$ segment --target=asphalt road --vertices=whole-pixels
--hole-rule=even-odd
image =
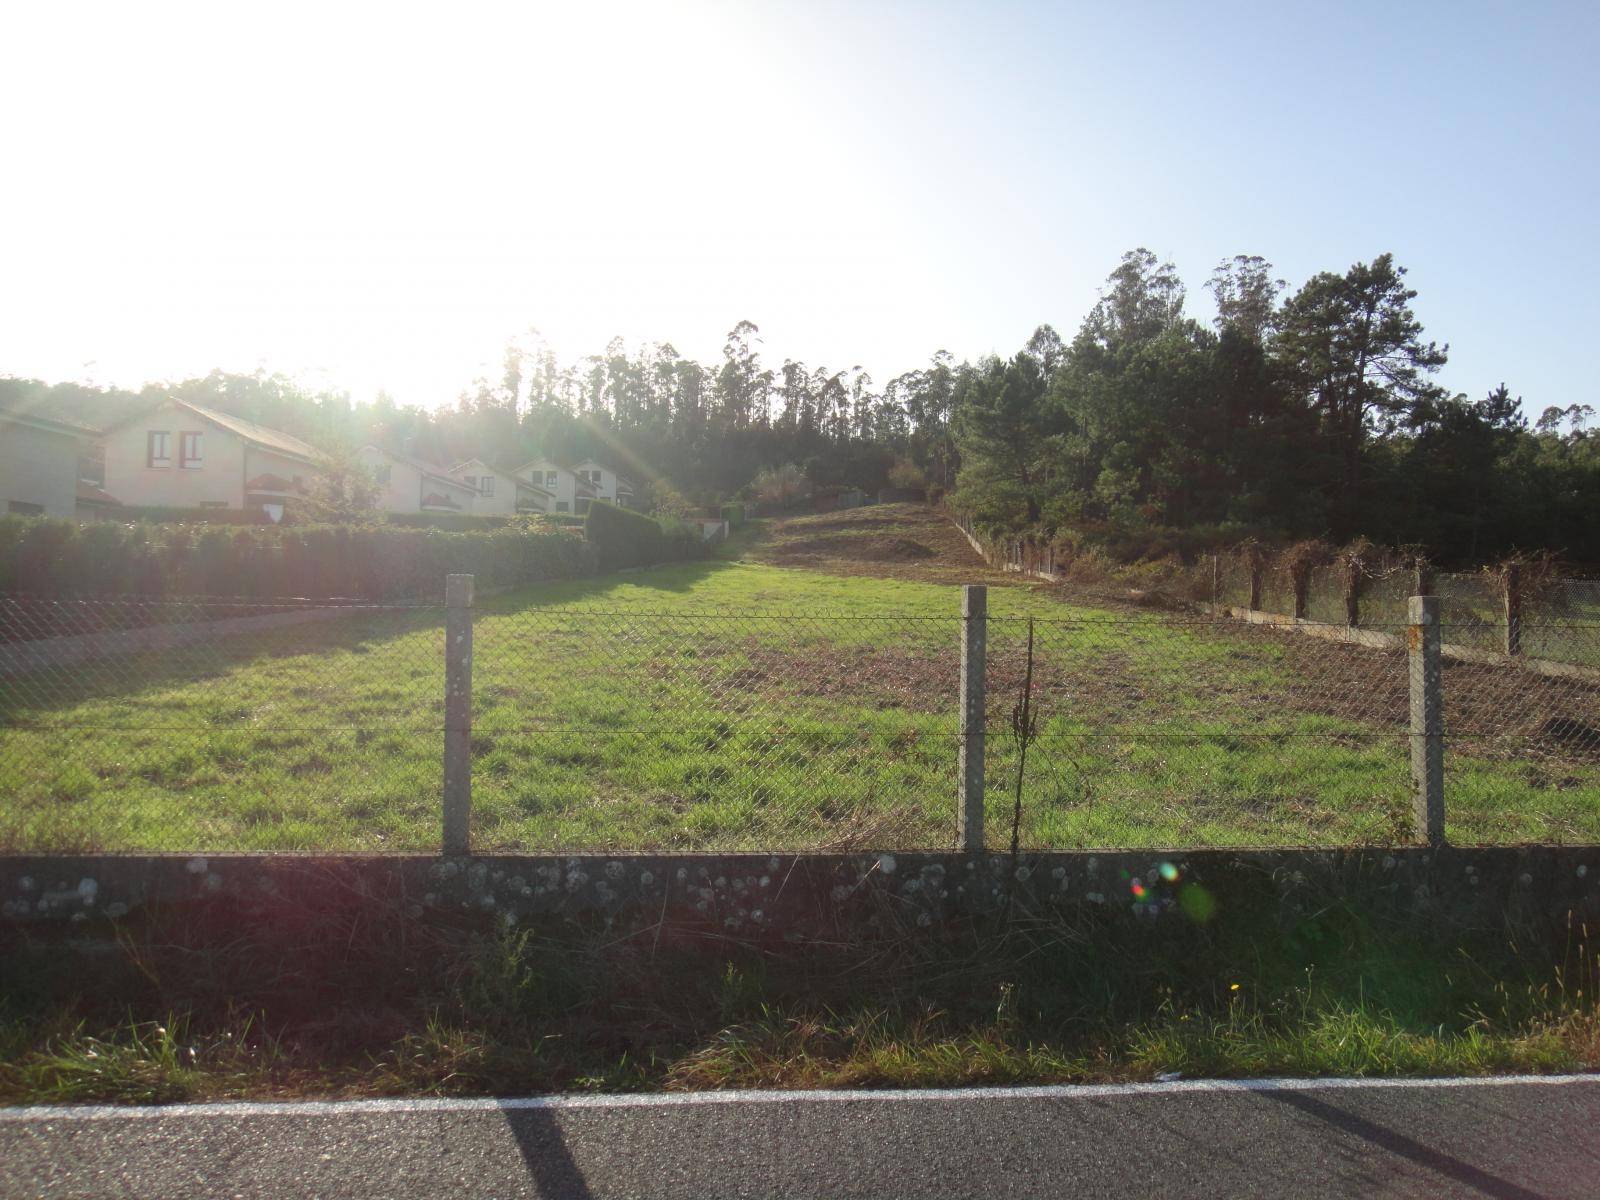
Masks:
[[[1279,1197],[1377,1196],[1600,1197],[1600,1077],[1426,1083],[1275,1082],[893,1093],[729,1093],[695,1096],[190,1106],[162,1109],[0,1109],[0,1195],[7,1197],[378,1197],[395,1200],[453,1197],[997,1197]]]

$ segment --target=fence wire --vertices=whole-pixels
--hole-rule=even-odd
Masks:
[[[484,849],[627,848],[940,848],[954,845],[959,617],[863,616],[531,610],[479,617],[474,642],[473,844]]]
[[[126,598],[71,601],[0,597],[0,847],[26,851],[357,850],[438,848],[443,742],[443,608],[428,606]]]
[[[490,600],[473,613],[471,768],[474,851],[936,849],[957,845],[962,620],[952,591],[949,615],[591,611]],[[445,658],[444,607],[190,599],[35,600],[0,597],[0,847],[14,851],[437,850],[441,823]],[[1398,844],[1412,839],[1408,657],[1403,624],[1263,626],[1186,612],[1074,610],[996,588],[987,629],[985,818],[990,848],[1010,845],[1024,743],[1018,842],[1030,848]],[[1456,842],[1600,842],[1600,670],[1573,664],[1600,653],[1600,622],[1524,623],[1522,657],[1505,656],[1505,628],[1478,643],[1459,637],[1447,603],[1443,681],[1447,833]],[[1023,603],[1041,610],[1032,620],[1030,725],[1019,729],[1030,627]],[[1529,657],[1533,645],[1565,647],[1564,661]]]
[[[1185,615],[1095,614],[1070,619],[1006,618],[990,622],[987,807],[991,841],[1009,842],[1014,821],[1022,847],[1331,845],[1407,841],[1410,799],[1407,659],[1399,629],[1372,632],[1373,647],[1308,637],[1303,631]],[[1031,730],[1017,811],[1017,769],[1024,742],[1019,718],[1032,626]]]

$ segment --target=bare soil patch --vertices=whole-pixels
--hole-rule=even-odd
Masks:
[[[1205,618],[1179,608],[1164,617],[1188,636],[1237,650],[1236,657],[1184,663],[1162,662],[1157,651],[1117,651],[1061,663],[1042,653],[1035,666],[1036,697],[1043,706],[1107,728],[1160,721],[1184,711],[1179,698],[1203,690],[1218,701],[1216,715],[1251,710],[1266,718],[1284,710],[1357,722],[1404,737],[1409,729],[1409,676],[1405,653],[1316,639],[1291,631]],[[888,505],[781,521],[751,555],[775,565],[932,582],[1027,586],[1066,602],[1146,621],[1158,614],[1140,597],[1060,584],[1052,585],[989,567],[942,511],[919,505]],[[1453,752],[1540,764],[1600,762],[1600,687],[1503,666],[1445,661],[1446,730]],[[774,650],[756,652],[774,659],[767,666],[810,694],[868,697],[916,711],[936,711],[959,686],[955,646],[932,659],[909,652],[844,648],[796,658]],[[1023,652],[991,636],[987,702],[991,720],[1004,720],[1017,698],[1026,665]],[[1264,687],[1257,673],[1266,666],[1277,679]]]
[[[748,557],[765,563],[842,575],[864,575],[942,583],[976,583],[1025,585],[1031,582],[1015,575],[992,570],[941,512],[923,505],[895,504],[776,521],[765,540],[750,549]]]

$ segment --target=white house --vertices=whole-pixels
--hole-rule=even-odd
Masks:
[[[142,415],[122,421],[104,433],[104,491],[126,505],[232,509],[256,508],[277,520],[305,494],[309,481],[319,473],[325,456],[315,447],[291,435],[185,401],[170,398]]]
[[[627,507],[632,507],[634,495],[632,482],[611,468],[590,458],[574,465],[573,470],[577,477],[586,480],[595,491],[596,498]]]
[[[73,518],[77,513],[77,495],[79,488],[79,455],[94,432],[86,428],[21,409],[0,409],[0,514]]]
[[[585,513],[598,492],[585,475],[580,477],[573,468],[546,458],[538,458],[516,469],[513,474],[520,478],[539,485],[552,495],[553,503],[552,511],[558,513]]]
[[[401,514],[435,513],[440,514],[472,514],[478,488],[450,475],[442,468],[407,455],[396,453],[369,443],[358,451],[358,457],[379,486],[378,506],[386,512]]]
[[[480,459],[474,458],[455,465],[449,472],[476,490],[472,511],[479,514],[504,515],[548,512],[555,497],[542,485],[490,466]]]

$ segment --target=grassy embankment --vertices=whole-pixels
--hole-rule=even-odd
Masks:
[[[483,849],[949,846],[954,834],[958,579],[1016,584],[983,569],[950,529],[913,510],[883,509],[801,520],[742,534],[728,559],[524,589],[483,602],[475,629],[475,834]],[[436,846],[442,751],[442,612],[421,609],[301,626],[199,648],[0,684],[0,841],[15,848],[425,850]],[[1025,616],[1037,618],[1034,702],[1041,722],[1024,786],[1022,842],[1033,847],[1345,844],[1392,840],[1408,812],[1404,657],[1166,613],[1097,607],[1030,586],[991,587],[989,779],[993,827],[1008,835],[1016,750],[1008,720],[1024,674]],[[1450,835],[1459,843],[1600,838],[1600,761],[1559,732],[1597,724],[1595,690],[1487,668],[1450,666],[1446,681],[1451,700]]]
[[[1414,1075],[1600,1069],[1597,957],[1581,931],[1396,922],[1392,899],[1334,886],[1287,907],[1267,880],[1222,890],[1205,925],[1175,913],[1138,921],[1122,909],[1085,903],[1047,917],[954,924],[934,931],[896,928],[891,909],[873,932],[744,942],[687,914],[643,914],[627,925],[555,919],[507,931],[491,918],[409,916],[401,899],[362,897],[332,870],[251,909],[161,914],[110,926],[0,930],[0,1102],[135,1101],[316,1095],[511,1094],[563,1090],[952,1085],[1250,1075]]]

